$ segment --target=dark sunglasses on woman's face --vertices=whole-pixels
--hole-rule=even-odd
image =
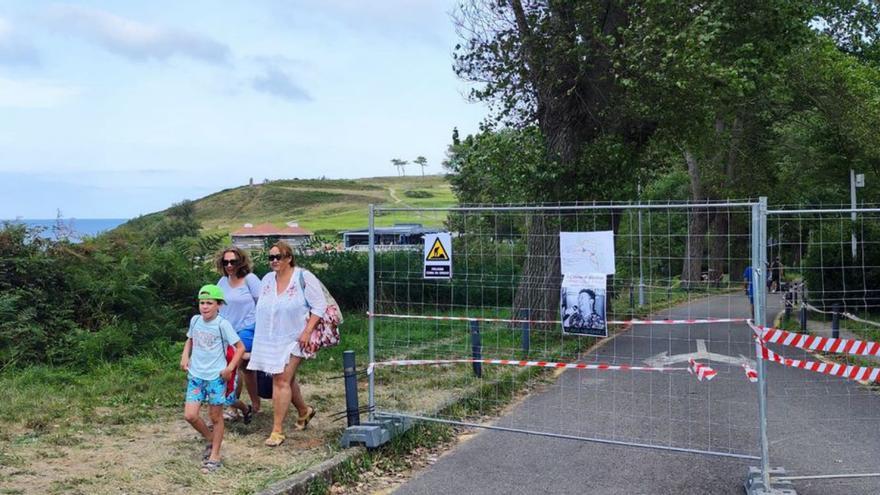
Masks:
[[[223,259],[222,262],[223,266],[236,265],[238,264],[238,259]]]
[[[274,261],[279,261],[286,257],[285,256],[280,254],[276,255],[269,254],[267,258],[269,259],[267,260],[271,262]]]

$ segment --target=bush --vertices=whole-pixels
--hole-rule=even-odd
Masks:
[[[186,318],[197,310],[194,295],[201,283],[217,279],[205,262],[215,247],[197,239],[173,238],[165,245],[141,242],[141,236],[122,231],[78,244],[39,238],[38,231],[22,226],[5,225],[0,231],[0,369],[12,363],[47,363],[84,367],[103,359],[116,360],[156,341],[179,340],[183,337]]]
[[[850,222],[839,223],[824,223],[812,232],[803,265],[804,277],[812,304],[822,307],[829,307],[836,302],[842,303],[845,308],[876,308],[880,302],[880,255],[880,227],[875,223],[865,222],[856,227],[858,238],[856,259],[852,259]]]
[[[422,190],[406,190],[404,193],[405,196],[411,198],[430,198],[434,197],[434,194],[428,191]]]

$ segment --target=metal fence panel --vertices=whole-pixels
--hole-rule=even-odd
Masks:
[[[880,397],[870,371],[880,366],[880,358],[870,353],[870,342],[880,342],[880,209],[840,210],[779,210],[768,211],[766,242],[770,274],[780,282],[771,281],[766,301],[768,322],[766,337],[772,341],[766,348],[783,362],[768,361],[768,431],[771,439],[770,462],[774,465],[782,465],[794,479],[799,493],[880,493],[880,469],[876,460],[880,454]],[[867,342],[863,347],[859,343],[847,344],[853,340]],[[846,341],[826,340],[835,336]],[[822,349],[850,351],[840,353]]]
[[[744,291],[743,272],[751,263],[752,217],[751,203],[620,205],[424,209],[372,208],[371,229],[402,222],[452,233],[452,280],[424,280],[422,248],[371,245],[371,401],[377,412],[587,440],[754,459],[760,454],[756,385],[748,378],[756,366],[752,332],[744,320],[753,313]],[[616,273],[608,278],[604,303],[610,338],[562,335],[560,232],[589,232],[613,230]],[[690,358],[716,372],[712,379],[697,380]],[[583,301],[574,297],[570,305],[602,305],[599,297]],[[506,411],[494,424],[485,420]],[[586,245],[584,256],[597,255]],[[524,390],[534,392],[523,401]]]

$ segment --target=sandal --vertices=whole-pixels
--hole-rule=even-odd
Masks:
[[[307,405],[308,409],[306,414],[298,417],[295,425],[295,429],[300,431],[305,430],[308,424],[315,415],[317,411],[312,407]]]
[[[246,410],[242,415],[242,420],[245,425],[248,425],[252,421],[254,412],[252,406],[253,405],[248,405]]]
[[[212,460],[208,459],[203,462],[201,470],[202,474],[207,474],[214,473],[222,467],[222,461],[218,460]]]
[[[279,432],[272,432],[267,440],[264,442],[266,446],[272,447],[276,447],[282,444],[286,438],[285,435]]]
[[[205,445],[202,455],[202,459],[203,461],[207,461],[210,457],[212,450],[212,445],[213,444],[209,443]]]

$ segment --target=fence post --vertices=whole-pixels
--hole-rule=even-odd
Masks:
[[[784,295],[784,309],[785,307],[784,320],[785,322],[790,321],[793,304],[793,290],[789,287],[786,291]]]
[[[374,316],[375,310],[375,288],[375,209],[374,204],[369,204],[369,221],[368,226],[369,238],[368,245],[369,249],[368,258],[368,309],[369,313],[368,322],[368,357],[370,365],[375,362],[375,320]],[[368,393],[369,417],[370,421],[374,419],[375,401],[375,388],[374,375],[370,374],[368,378]]]
[[[521,324],[521,344],[522,350],[524,357],[528,356],[530,349],[530,310],[526,308],[521,310],[521,319],[524,320]]]
[[[751,256],[753,280],[753,316],[755,324],[759,326],[766,325],[765,306],[766,302],[765,267],[767,244],[767,197],[760,197],[758,203],[752,206],[752,248]],[[761,454],[761,476],[764,488],[769,492],[771,486],[768,431],[767,426],[767,394],[766,361],[757,355],[759,423]]]
[[[800,329],[802,333],[807,333],[807,310],[805,302],[802,299],[800,310]]]
[[[839,326],[840,304],[836,303],[833,304],[832,325],[832,338],[839,338],[840,334],[839,333]]]
[[[480,326],[479,321],[470,321],[470,328],[472,351],[473,359],[477,360],[482,359],[481,352],[481,343]],[[474,375],[478,378],[482,378],[482,368],[481,363],[477,362],[472,363]]]
[[[357,379],[355,357],[355,353],[351,350],[343,351],[344,382],[345,391],[347,426],[353,426],[360,425],[359,406],[357,388]]]
[[[634,288],[632,284],[633,283],[630,283],[629,288],[629,297],[630,309],[634,311],[635,305],[635,297]]]

